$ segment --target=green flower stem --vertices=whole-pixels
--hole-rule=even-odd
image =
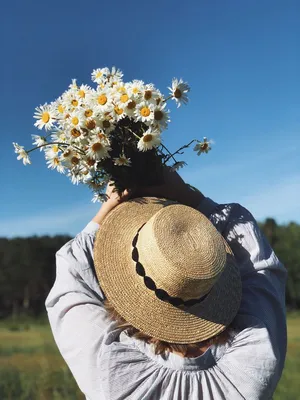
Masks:
[[[186,148],[188,148],[191,144],[195,142],[195,141],[198,142],[198,140],[197,139],[193,139],[191,142],[179,148],[176,152],[172,153],[168,152],[170,153],[170,156],[166,159],[166,163],[171,158],[176,161],[174,157],[177,154],[182,154],[181,151]]]
[[[163,102],[166,102],[174,97],[172,96],[174,95],[170,95],[170,96],[163,100]]]
[[[125,128],[129,131],[139,140],[142,138],[140,137],[131,130],[131,129],[127,127]]]
[[[174,155],[177,153],[173,153],[173,154],[169,151],[167,147],[161,143],[161,146],[169,153],[169,157],[167,157],[167,159],[163,162],[165,163],[171,158],[173,158],[174,162],[178,162],[177,161],[174,157]]]
[[[78,147],[71,144],[58,142],[49,142],[51,143],[42,144],[44,145],[37,146],[27,151],[26,150],[27,154],[28,154],[33,151],[43,147],[54,145],[56,144],[60,146],[64,146],[66,147],[70,146],[74,148],[79,152],[84,155],[85,155],[85,152],[84,152],[79,148]]]

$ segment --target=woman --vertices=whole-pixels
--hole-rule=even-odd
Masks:
[[[251,214],[238,204],[218,205],[184,183],[176,173],[168,172],[163,186],[143,190],[143,195],[152,195],[158,198],[141,198],[129,200],[130,194],[126,193],[120,198],[108,187],[109,199],[86,228],[57,253],[57,278],[46,302],[50,322],[56,342],[82,391],[88,400],[141,399],[198,399],[271,399],[282,372],[286,351],[285,287],[286,271],[273,252]],[[166,201],[163,197],[178,202]]]

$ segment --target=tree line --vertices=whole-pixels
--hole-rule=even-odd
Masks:
[[[0,318],[25,314],[37,316],[45,312],[44,301],[54,282],[56,270],[55,265],[55,253],[60,248],[71,238],[67,236],[41,237],[35,237],[6,239],[0,237]],[[268,218],[260,226],[279,258],[289,270],[286,293],[287,308],[294,309],[300,308],[300,225],[292,222],[287,225],[277,225],[274,219]]]

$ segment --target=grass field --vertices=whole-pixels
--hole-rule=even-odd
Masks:
[[[84,399],[63,360],[58,352],[48,325],[44,323],[39,324],[3,322],[0,326],[0,400],[80,400]],[[289,339],[287,360],[283,375],[273,400],[295,400],[300,399],[300,381],[299,377],[300,365],[300,314],[291,314],[288,319],[288,335]]]

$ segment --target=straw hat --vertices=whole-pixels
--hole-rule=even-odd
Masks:
[[[193,343],[211,338],[221,332],[231,323],[239,308],[241,299],[241,282],[239,270],[229,246],[218,231],[203,214],[192,208],[167,200],[147,197],[128,201],[121,204],[108,214],[97,232],[94,250],[95,269],[100,285],[111,304],[126,321],[142,332],[155,338],[172,343]]]

